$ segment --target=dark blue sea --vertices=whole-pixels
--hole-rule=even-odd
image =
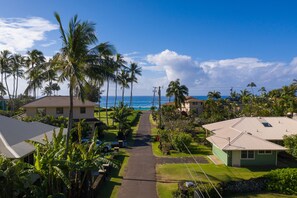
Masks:
[[[153,96],[133,96],[132,105],[132,106],[134,109],[143,110],[149,110],[153,105],[153,101],[155,106],[158,106],[158,97],[156,96],[154,101]],[[109,96],[108,99],[108,108],[114,106],[115,97],[113,96]],[[102,96],[100,104],[101,107],[106,107],[106,96]],[[125,96],[124,99],[125,105],[126,103],[129,107],[130,100],[130,98],[129,96]],[[169,101],[167,97],[163,96],[161,98],[161,104],[163,104]],[[206,100],[207,98],[207,96],[192,96],[200,100]],[[121,101],[122,97],[118,95],[117,99],[117,103],[119,103]],[[173,101],[173,99],[170,100]]]

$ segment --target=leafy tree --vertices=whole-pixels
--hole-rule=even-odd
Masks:
[[[284,145],[287,149],[288,148],[287,152],[296,158],[297,158],[297,135],[293,135],[287,136],[285,135],[283,139],[284,143]]]
[[[177,81],[172,81],[170,82],[166,91],[166,95],[167,97],[171,97],[174,96],[174,100],[175,108],[181,108],[184,103],[186,99],[186,97],[184,96],[188,95],[188,89],[185,85],[181,85],[179,79],[175,80]]]

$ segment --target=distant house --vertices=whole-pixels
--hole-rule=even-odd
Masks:
[[[195,98],[190,96],[186,96],[186,99],[184,104],[182,104],[182,106],[181,111],[186,112],[188,115],[191,112],[195,112],[199,114],[202,113],[203,109],[203,105],[204,101],[203,100],[199,100]],[[164,103],[163,106],[173,106],[176,104],[173,102],[167,102],[169,103]]]
[[[25,122],[11,118],[0,115],[0,153],[8,158],[18,158],[16,159],[22,158],[28,162],[33,162],[33,152],[35,151],[35,147],[31,144],[25,141],[30,140],[36,141],[44,144],[43,140],[45,133],[47,136],[49,141],[51,141],[54,130],[58,133],[60,129],[56,127],[38,122]]]
[[[284,135],[288,135],[297,134],[297,121],[286,117],[244,117],[205,125],[202,126],[207,130],[211,131],[212,135],[206,139],[212,144],[213,155],[216,155],[225,164],[229,166],[247,166],[278,165],[278,153],[287,149],[282,146]]]
[[[36,100],[23,106],[26,112],[26,115],[32,117],[38,114],[45,115],[50,115],[56,117],[62,116],[67,117],[69,116],[69,110],[70,102],[69,96],[47,96]],[[73,99],[73,118],[76,119],[94,119],[94,109],[96,105],[95,103],[90,101],[86,100],[83,102],[79,99],[75,97]]]

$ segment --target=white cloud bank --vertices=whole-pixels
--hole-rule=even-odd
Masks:
[[[58,26],[45,19],[38,17],[32,17],[28,18],[0,18],[0,51],[5,49],[9,50],[13,52],[23,52],[34,46],[35,42],[45,40],[45,34],[46,32],[58,29]]]
[[[146,55],[146,59],[150,66],[143,66],[143,70],[146,71],[164,72],[164,76],[167,80],[159,77],[154,80],[154,76],[150,76],[152,82],[164,83],[162,85],[167,86],[170,81],[179,78],[184,85],[188,86],[191,95],[203,95],[212,90],[217,90],[222,92],[222,94],[228,94],[231,87],[232,87],[238,90],[246,88],[247,84],[253,81],[257,84],[258,87],[264,86],[270,89],[277,88],[290,83],[297,75],[297,56],[290,63],[278,62],[267,62],[256,58],[248,57],[243,57],[231,59],[216,60],[212,60],[200,62],[195,61],[192,57],[185,55],[181,55],[173,51],[165,50],[157,54]]]

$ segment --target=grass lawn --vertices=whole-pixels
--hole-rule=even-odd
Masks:
[[[185,164],[163,164],[161,165],[157,165],[156,169],[158,181],[157,186],[157,190],[159,197],[164,198],[168,197],[172,197],[172,192],[177,189],[177,183],[180,181],[185,181],[185,180],[189,181],[193,180]],[[230,167],[223,165],[205,164],[201,164],[202,169],[206,172],[210,180],[214,183],[218,183],[223,181],[227,181],[244,179],[248,179],[252,178],[259,177],[265,174],[271,170],[256,169],[242,168],[234,167]],[[197,181],[208,182],[207,178],[204,175],[200,169],[197,164],[188,164],[188,167],[191,171],[191,173]]]
[[[128,160],[129,156],[128,152],[124,149],[121,149],[120,153],[119,153],[115,159],[116,159],[119,164],[119,169],[113,168],[110,174],[110,180],[103,183],[101,187],[100,188],[102,189],[97,196],[98,198],[101,197],[109,197],[114,198],[118,197],[119,188],[120,188],[123,177]]]
[[[152,146],[153,154],[157,157],[190,157],[192,156],[188,153],[179,152],[175,150],[171,150],[170,153],[170,155],[163,155],[162,151],[158,148],[159,142],[152,142]],[[207,146],[199,144],[194,142],[193,144],[192,142],[189,148],[189,149],[193,155],[194,156],[202,156],[211,155],[212,153],[211,148]]]

